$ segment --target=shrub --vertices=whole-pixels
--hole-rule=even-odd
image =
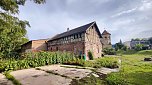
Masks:
[[[114,49],[112,48],[104,48],[103,50],[104,54],[109,55],[115,55],[116,53]]]
[[[90,60],[93,60],[93,55],[91,51],[89,51],[88,54]]]
[[[125,79],[125,75],[122,73],[110,73],[112,74],[108,74],[106,80],[108,85],[129,85],[129,81],[128,83]]]
[[[11,75],[10,74],[9,72],[5,72],[5,75],[7,79],[12,81],[14,85],[23,85]]]
[[[87,61],[85,61],[83,65],[84,67],[88,67],[99,68],[103,67],[114,68],[118,68],[119,67],[118,58],[116,57],[106,57],[102,58],[96,59],[92,61],[93,60],[89,61],[91,60]]]
[[[72,53],[68,53],[64,52],[63,53],[59,52],[37,52],[33,53],[28,53],[24,54],[24,58],[22,59],[11,59],[7,60],[9,59],[3,61],[3,63],[1,60],[0,67],[0,72],[8,71],[12,70],[16,70],[29,68],[33,67],[32,68],[40,66],[48,65],[53,64],[59,64],[57,63],[64,64],[68,64],[81,65],[81,67],[84,63],[84,60],[76,58]]]
[[[115,57],[107,57],[103,58],[97,59],[96,63],[97,67],[103,67],[114,68],[118,68],[119,66],[118,59]]]

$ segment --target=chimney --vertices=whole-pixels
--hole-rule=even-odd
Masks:
[[[69,28],[67,28],[67,31],[69,31]]]

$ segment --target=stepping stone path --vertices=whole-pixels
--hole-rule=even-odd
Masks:
[[[22,85],[69,85],[71,83],[72,79],[77,79],[77,80],[85,77],[89,75],[89,74],[93,74],[96,77],[104,77],[109,73],[113,72],[117,72],[119,70],[115,69],[102,68],[95,70],[98,72],[96,73],[89,69],[94,69],[92,68],[88,68],[84,69],[83,67],[79,67],[71,65],[48,65],[50,66],[45,66],[29,69],[18,70],[16,71],[10,72],[11,75],[15,77],[15,79],[19,81]],[[0,74],[0,85],[13,85],[11,81],[8,81],[3,74]]]
[[[13,83],[7,79],[6,78],[3,74],[0,73],[0,85],[13,85]]]
[[[72,80],[70,79],[65,78],[57,75],[46,73],[45,71],[37,70],[33,68],[34,69],[29,69],[14,71],[10,73],[10,74],[16,78],[22,85],[69,85]]]
[[[44,71],[50,71],[56,74],[63,75],[68,77],[72,79],[76,79],[74,78],[80,79],[85,77],[92,72],[91,70],[87,69],[82,69],[78,68],[80,69],[76,68],[70,68],[66,65],[68,67],[61,67],[65,65],[60,66],[62,65],[49,65],[51,66],[47,66],[39,67],[39,68]]]

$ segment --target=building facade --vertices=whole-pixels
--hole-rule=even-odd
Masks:
[[[104,48],[112,48],[111,39],[111,34],[105,30],[104,30],[102,34],[101,43],[102,41],[103,47]]]
[[[58,51],[64,52],[64,51],[73,53],[80,56],[86,56],[87,61],[89,58],[89,57],[88,53],[91,52],[94,58],[96,58],[101,57],[102,53],[103,46],[104,47],[111,47],[111,40],[110,35],[112,35],[105,30],[102,34],[101,34],[97,25],[96,22],[91,22],[91,23],[81,26],[71,30],[69,30],[69,27],[67,31],[60,34],[58,34],[51,38],[47,40],[36,40],[30,41],[22,46],[22,52],[28,52],[33,51],[31,52],[38,51],[47,51],[51,52]]]
[[[47,39],[41,39],[39,40],[32,40],[26,43],[21,46],[21,51],[22,53],[27,52],[34,52],[43,51],[47,51],[47,43],[46,45]]]
[[[151,46],[150,41],[149,41],[146,39],[138,40],[134,40],[132,39],[130,43],[131,49],[134,49],[135,48],[137,44],[139,44],[143,45],[143,49],[147,50],[145,49],[151,49]]]
[[[93,23],[90,23],[86,25],[70,30],[67,30],[67,32],[62,33],[55,36],[49,40],[48,40],[47,44],[48,48],[48,51],[65,51],[72,52],[77,55],[83,55],[88,56],[85,58],[89,59],[88,53],[89,51],[92,52],[93,56],[97,58],[97,57],[101,57],[102,45],[101,40],[100,42],[100,38],[102,38],[102,37],[98,28],[95,22],[91,22]]]

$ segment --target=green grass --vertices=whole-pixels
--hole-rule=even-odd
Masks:
[[[120,57],[115,56],[117,57],[105,57],[96,59],[92,61],[93,60],[84,62],[83,66],[86,67],[100,68],[102,67],[113,68],[118,68],[119,64],[118,63],[118,58]]]
[[[74,79],[72,81],[70,85],[105,85],[105,81],[101,80],[100,78],[96,77],[91,74],[89,75],[88,76],[78,80]]]
[[[5,72],[4,75],[5,75],[7,79],[12,81],[14,85],[22,85],[19,81],[14,78],[9,72]]]
[[[106,79],[109,85],[119,85],[117,84],[122,85],[152,85],[152,62],[145,62],[144,59],[146,57],[151,57],[152,55],[152,50],[143,50],[145,51],[140,51],[135,53],[135,54],[124,55],[121,57],[122,61],[120,72],[116,73],[113,73],[109,74],[107,78]]]

